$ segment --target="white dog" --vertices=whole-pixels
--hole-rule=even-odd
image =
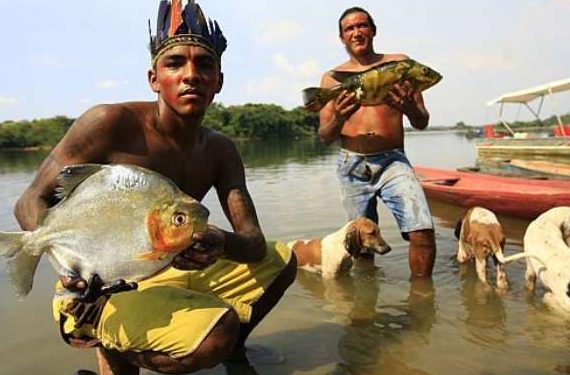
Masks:
[[[524,236],[524,253],[513,255],[506,258],[507,262],[525,257],[528,264],[525,275],[527,289],[534,291],[537,277],[541,281],[546,290],[544,297],[544,303],[555,309],[566,313],[570,312],[570,298],[569,294],[570,274],[570,207],[557,207],[549,210],[541,215],[528,226]]]
[[[323,278],[332,278],[344,271],[349,270],[353,263],[353,258],[372,252],[380,254],[387,254],[391,249],[382,238],[378,226],[371,220],[367,218],[359,218],[350,221],[338,230],[322,238],[307,240],[296,240],[288,242],[287,245],[295,254],[297,258],[298,266],[313,271],[321,271]]]
[[[500,223],[494,213],[482,207],[472,207],[458,219],[455,229],[455,235],[458,240],[458,246],[457,259],[459,263],[464,263],[474,258],[478,277],[482,282],[486,283],[486,270],[487,258],[492,255],[495,266],[496,272],[496,283],[499,288],[507,288],[507,276],[504,267],[504,259],[503,252],[505,244],[505,237]]]

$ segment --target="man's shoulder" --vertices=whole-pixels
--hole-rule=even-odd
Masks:
[[[390,54],[384,54],[382,59],[380,63],[385,63],[395,61],[400,61],[409,59],[409,56],[405,54],[401,53],[392,53]]]
[[[231,138],[224,134],[216,130],[206,127],[201,126],[201,134],[208,143],[216,147],[235,147],[235,142]]]
[[[151,114],[155,107],[154,102],[122,102],[124,103],[100,104],[92,107],[85,112],[81,117],[93,117],[97,118],[102,122],[106,123],[123,122],[127,120],[131,122],[136,120],[138,118],[144,118],[146,114]]]

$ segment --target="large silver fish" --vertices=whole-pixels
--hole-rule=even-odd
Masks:
[[[416,90],[423,91],[438,83],[443,77],[434,70],[411,59],[399,61],[393,61],[381,64],[362,72],[350,72],[334,71],[333,77],[339,84],[329,88],[310,87],[303,90],[303,101],[305,109],[316,112],[321,110],[326,103],[335,98],[344,90],[355,92],[359,102],[363,105],[374,105],[382,103],[394,84],[408,81]]]
[[[58,275],[67,276],[79,276],[87,281],[96,272],[106,284],[118,280],[137,281],[151,276],[169,266],[174,256],[191,245],[193,233],[206,230],[209,212],[202,204],[182,192],[172,181],[157,173],[144,168],[127,165],[108,165],[85,164],[66,167],[60,172],[58,194],[62,200],[48,211],[41,225],[35,231],[13,232],[0,232],[0,255],[7,257],[8,274],[19,298],[26,296],[32,288],[34,274],[41,256],[45,253]]]

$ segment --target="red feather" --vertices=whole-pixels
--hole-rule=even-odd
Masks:
[[[182,0],[172,0],[170,23],[170,27],[168,33],[168,37],[171,37],[175,35],[177,30],[181,26],[183,22],[182,15]]]

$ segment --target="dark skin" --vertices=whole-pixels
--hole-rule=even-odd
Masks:
[[[172,266],[184,270],[203,269],[214,263],[221,256],[243,263],[258,262],[266,255],[266,242],[259,224],[255,208],[246,186],[244,167],[236,145],[228,138],[200,125],[206,109],[223,85],[223,79],[218,60],[203,47],[191,45],[171,47],[160,57],[148,74],[149,85],[158,96],[157,102],[134,102],[96,106],[78,118],[65,136],[41,165],[34,180],[15,205],[15,214],[23,230],[34,230],[46,209],[53,203],[53,193],[57,184],[56,177],[63,166],[81,163],[131,164],[149,168],[170,178],[187,194],[200,201],[212,187],[216,190],[222,208],[232,226],[233,232],[223,230],[210,224],[205,232],[193,234],[194,245],[175,258]],[[243,344],[250,331],[274,306],[294,277],[294,264],[287,267],[282,282],[273,285],[254,307],[254,318],[248,325],[240,324],[235,311],[229,311],[207,336],[195,352],[185,357],[174,359],[164,353],[120,353],[99,349],[100,374],[139,374],[139,366],[163,373],[186,373],[214,366],[231,355],[237,342],[236,351],[243,351]],[[63,278],[63,285],[72,290],[83,290],[86,284],[85,280]]]
[[[404,137],[403,116],[407,117],[414,129],[425,129],[429,121],[429,114],[425,106],[421,92],[414,90],[408,81],[394,86],[383,103],[371,106],[361,106],[354,93],[344,91],[335,100],[331,100],[320,112],[320,125],[318,131],[319,138],[327,145],[339,139],[343,148],[354,152],[368,154],[404,147]],[[366,13],[356,11],[345,16],[340,23],[340,38],[349,56],[349,60],[334,68],[338,71],[361,72],[382,63],[407,59],[405,54],[382,54],[374,52],[373,39],[376,34]],[[434,230],[421,230],[408,233],[410,242],[409,251],[409,261],[412,277],[431,277],[436,252]],[[324,74],[321,81],[321,87],[331,87],[339,83],[328,74]]]

